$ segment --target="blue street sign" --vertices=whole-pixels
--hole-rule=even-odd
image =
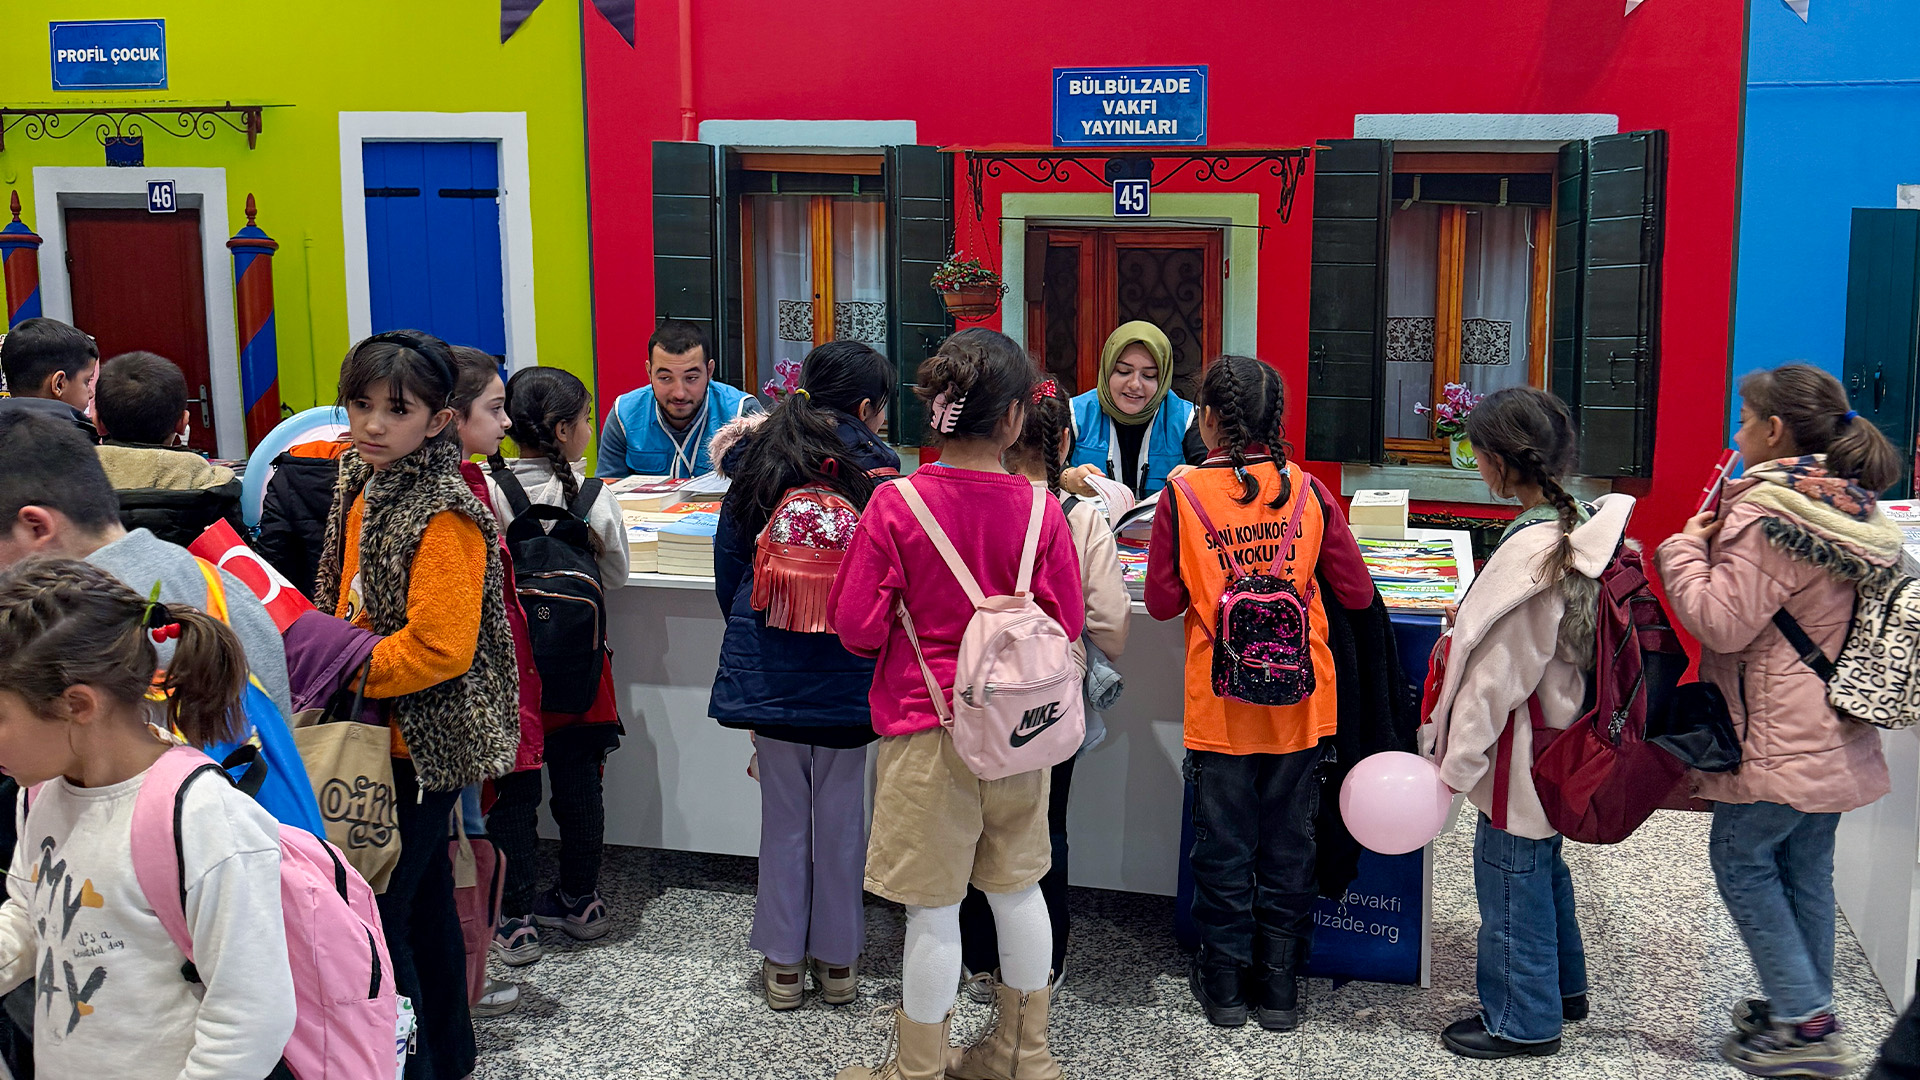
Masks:
[[[1115,68],[1054,68],[1054,145],[1058,147],[1099,147],[1204,145],[1207,141],[1207,65]]]
[[[164,19],[138,19],[65,22],[50,22],[49,31],[52,60],[52,89],[59,91],[115,89],[164,89],[168,86]]]
[[[151,213],[172,213],[177,210],[175,180],[155,180],[147,182],[147,210]]]
[[[1113,183],[1114,205],[1113,216],[1120,218],[1146,218],[1150,216],[1150,179],[1117,179]]]

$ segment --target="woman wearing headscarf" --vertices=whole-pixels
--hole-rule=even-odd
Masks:
[[[1115,329],[1103,346],[1098,384],[1072,400],[1076,436],[1068,470],[1062,477],[1062,486],[1070,490],[1084,490],[1089,472],[1121,481],[1142,498],[1163,488],[1175,467],[1203,462],[1207,453],[1194,423],[1194,404],[1171,392],[1172,348],[1164,331],[1147,321],[1130,321]]]

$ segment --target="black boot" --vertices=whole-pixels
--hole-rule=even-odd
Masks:
[[[1242,1027],[1248,1019],[1248,1006],[1241,987],[1242,968],[1230,961],[1221,962],[1205,961],[1197,956],[1190,962],[1189,977],[1190,989],[1212,1025],[1226,1027]]]
[[[1295,971],[1298,943],[1291,939],[1279,942],[1266,939],[1261,942],[1261,966],[1257,974],[1255,1010],[1259,1025],[1266,1030],[1281,1032],[1293,1031],[1298,1027],[1300,1015],[1297,982]]]
[[[1562,1041],[1557,1037],[1541,1043],[1521,1043],[1490,1034],[1481,1018],[1477,1015],[1455,1022],[1442,1032],[1443,1043],[1451,1052],[1464,1057],[1489,1060],[1520,1056],[1548,1056],[1558,1052]]]

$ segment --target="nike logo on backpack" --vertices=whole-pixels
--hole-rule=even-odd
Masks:
[[[1054,702],[1027,710],[1009,737],[1009,745],[1014,748],[1019,748],[1029,742],[1062,718],[1060,714],[1061,702]]]

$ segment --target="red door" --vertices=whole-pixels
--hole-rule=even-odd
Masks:
[[[215,450],[199,214],[197,209],[182,209],[172,214],[155,214],[139,209],[73,209],[65,210],[67,257],[75,325],[95,337],[103,360],[135,349],[154,352],[176,363],[187,377],[192,446],[211,453]]]

